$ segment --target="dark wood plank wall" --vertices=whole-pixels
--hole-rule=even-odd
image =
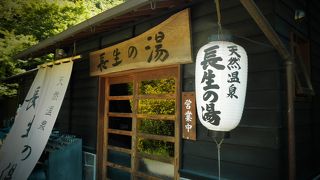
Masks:
[[[75,135],[80,136],[83,140],[83,146],[86,151],[95,152],[96,146],[96,129],[97,125],[98,93],[98,78],[89,76],[89,57],[84,55],[84,57],[79,62],[75,62],[70,85],[70,97],[71,101],[69,105],[69,109],[70,117],[68,123],[68,132]]]
[[[312,157],[313,161],[312,162],[313,170],[319,174],[320,174],[320,154],[319,156],[320,148],[320,123],[319,119],[320,99],[320,50],[319,52],[320,46],[320,16],[319,12],[320,8],[320,1],[315,0],[311,0],[307,5],[308,9],[308,14],[306,15],[310,18],[309,21],[309,26],[310,46],[311,68],[312,66],[311,73],[311,77],[312,83],[316,93],[312,101],[312,114],[311,112],[312,124],[311,130],[312,136]]]
[[[284,103],[283,105],[284,89],[282,82],[283,70],[281,64],[281,59],[277,52],[272,48],[268,41],[246,11],[238,1],[228,0],[221,1],[222,19],[222,24],[224,29],[234,35],[234,41],[245,48],[247,50],[249,63],[248,86],[245,107],[243,116],[239,126],[231,132],[231,138],[225,140],[222,146],[221,162],[222,170],[222,177],[230,179],[280,179],[282,176],[280,170],[281,165],[280,154],[281,143],[279,138],[282,125]],[[183,140],[182,145],[182,160],[181,175],[193,179],[209,179],[216,178],[218,174],[217,161],[217,151],[216,146],[212,139],[207,136],[207,130],[197,121],[197,141]],[[200,3],[191,8],[192,18],[192,31],[194,60],[199,48],[207,43],[207,38],[217,31],[216,20],[217,19],[214,1],[208,0]],[[195,64],[183,65],[183,91],[195,91],[194,79]],[[274,22],[273,5],[273,1],[255,1],[270,22]]]
[[[318,153],[320,149],[319,142],[319,133],[320,128],[316,113],[319,109],[319,91],[320,93],[319,84],[320,76],[319,72],[320,68],[319,57],[320,40],[319,36],[320,28],[319,24],[320,20],[319,12],[320,6],[319,1],[287,0],[276,0],[275,9],[275,22],[274,27],[282,39],[285,44],[289,45],[290,39],[290,32],[295,32],[301,34],[306,38],[310,40],[310,52],[312,73],[311,75],[312,83],[316,92],[316,96],[312,97],[313,101],[308,98],[297,98],[295,102],[296,141],[296,153],[297,175],[297,179],[305,179],[310,177],[320,170]],[[295,21],[294,16],[295,10],[304,10],[306,13],[306,18],[302,21]],[[286,151],[283,151],[283,155],[286,156]],[[282,131],[286,131],[286,127],[284,127]],[[282,137],[286,139],[286,136]]]

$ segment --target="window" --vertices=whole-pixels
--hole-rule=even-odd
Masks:
[[[98,159],[100,156],[100,161],[98,169],[102,169],[101,173],[102,179],[108,178],[113,179],[173,179],[177,176],[179,164],[179,143],[180,125],[179,121],[180,95],[179,67],[170,67],[170,68],[131,73],[112,77],[106,77],[104,82],[105,86],[104,108],[101,109],[103,115],[98,126],[104,126],[99,128],[99,132]]]
[[[310,79],[310,58],[309,45],[309,41],[304,38],[296,33],[291,33],[291,47],[292,53],[294,57],[295,69],[295,81],[296,93],[296,97],[302,96],[311,95],[314,93]]]

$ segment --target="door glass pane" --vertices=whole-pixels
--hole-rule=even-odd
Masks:
[[[114,134],[109,133],[108,136],[108,145],[110,145],[124,148],[129,149],[131,149],[131,136],[122,135]]]
[[[129,167],[130,169],[131,165],[131,155],[129,154],[124,153],[111,150],[108,150],[108,158],[107,156],[108,161],[114,163],[114,164],[118,164],[122,166]]]
[[[174,115],[175,113],[175,100],[159,99],[142,99],[144,100],[139,100],[138,108],[138,112],[139,114],[158,115]]]
[[[119,84],[111,84],[110,87],[110,96],[121,96],[132,95],[133,93],[133,83],[123,83]]]
[[[109,112],[126,113],[132,113],[132,101],[130,100],[112,100],[110,101],[109,102]]]
[[[164,120],[159,120],[143,119],[139,119],[140,123],[139,132],[144,133],[152,134],[157,135],[174,136],[174,121]]]
[[[131,176],[129,172],[126,172],[115,168],[109,167],[107,169],[107,175],[108,179],[115,180],[129,180]]]
[[[131,118],[117,117],[109,117],[109,128],[113,129],[117,129],[122,130],[131,131],[132,129],[132,120]]]
[[[139,165],[138,170],[141,172],[154,176],[158,177],[162,179],[168,179],[172,180],[174,176],[174,166],[171,164],[157,161],[146,158],[139,158]]]
[[[147,94],[151,95],[160,94],[171,94],[175,93],[175,82],[174,78],[169,78],[167,79],[148,80],[142,81],[139,85],[140,93],[138,94],[143,94],[143,95]]]
[[[161,156],[166,157],[173,157],[174,155],[174,143],[157,140],[146,139],[138,138],[138,152],[146,153],[148,154]]]

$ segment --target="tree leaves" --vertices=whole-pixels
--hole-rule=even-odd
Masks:
[[[3,79],[19,73],[23,72],[23,70],[16,66],[22,61],[16,61],[12,59],[12,56],[20,52],[24,49],[28,47],[37,43],[38,41],[31,35],[16,35],[13,30],[12,32],[0,30],[0,34],[5,38],[0,38],[0,79]]]
[[[76,24],[81,22],[105,10],[123,2],[123,0],[111,0],[107,1],[103,0],[1,0],[0,5],[0,81],[15,74],[20,73],[29,68],[38,64],[41,64],[53,58],[52,54],[26,61],[20,60],[14,60],[13,56],[31,46],[41,41],[57,34]],[[0,96],[7,95],[1,90],[6,90],[8,91],[14,87],[8,86],[0,82],[1,87]]]

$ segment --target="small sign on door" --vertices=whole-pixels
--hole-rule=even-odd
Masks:
[[[184,139],[192,140],[196,140],[196,111],[195,96],[194,92],[183,92],[182,95],[182,122],[183,134],[182,134]]]

